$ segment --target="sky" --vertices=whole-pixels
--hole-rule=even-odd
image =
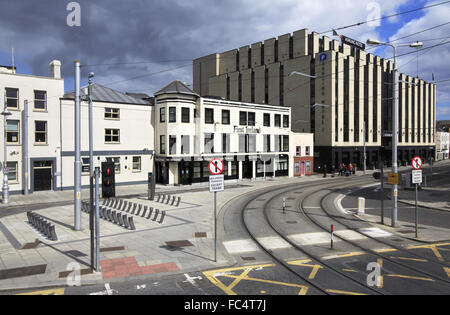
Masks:
[[[443,2],[444,0],[429,1],[403,0],[379,1],[369,0],[230,0],[80,0],[74,2],[80,6],[79,21],[73,17],[78,13],[69,0],[0,0],[0,65],[11,65],[11,47],[14,47],[14,58],[18,73],[49,76],[49,62],[56,58],[62,62],[62,75],[65,80],[65,91],[73,90],[74,60],[82,60],[82,85],[86,85],[89,72],[95,72],[95,82],[123,92],[141,92],[152,95],[175,79],[192,85],[192,60],[213,53],[218,53],[306,28],[332,37],[330,30]],[[429,48],[450,41],[450,3],[340,30],[339,33],[363,42],[369,38],[390,41],[415,33],[419,33],[393,42],[397,44],[407,44],[417,41],[423,41],[425,50],[419,52],[409,47],[398,48],[397,55],[412,53],[397,59],[400,72],[420,77],[431,82],[433,74],[437,85],[437,120],[450,119],[450,81],[444,81],[450,78],[450,44]],[[382,57],[391,58],[394,52],[389,46],[369,50]]]

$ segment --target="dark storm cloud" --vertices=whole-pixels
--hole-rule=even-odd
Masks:
[[[225,19],[221,14],[222,7],[221,2],[171,1],[120,1],[116,0],[100,1],[77,1],[81,8],[81,27],[69,27],[66,22],[69,12],[65,9],[69,1],[64,0],[52,1],[32,0],[34,1],[1,1],[0,35],[3,39],[0,50],[8,51],[13,44],[18,55],[21,55],[31,66],[34,74],[48,75],[48,62],[53,59],[60,59],[63,64],[63,77],[69,77],[73,75],[72,65],[74,60],[79,59],[86,65],[152,61],[156,63],[129,65],[122,65],[92,68],[106,83],[165,70],[189,63],[187,60],[211,53],[219,46],[212,44],[228,37],[217,34],[225,33],[220,25]],[[190,66],[177,71],[185,80],[192,70]],[[215,25],[214,32],[209,27],[212,17]],[[228,5],[236,3],[232,0]]]

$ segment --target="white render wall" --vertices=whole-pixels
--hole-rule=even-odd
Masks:
[[[63,96],[64,92],[64,80],[45,77],[7,73],[0,73],[0,96],[1,112],[4,108],[5,92],[5,88],[15,88],[19,89],[19,109],[7,108],[13,114],[6,119],[11,120],[20,120],[19,128],[20,132],[18,145],[7,145],[8,162],[16,161],[18,163],[17,168],[18,176],[18,181],[9,181],[10,192],[15,193],[24,191],[23,156],[23,127],[22,114],[24,107],[24,101],[28,99],[28,144],[29,158],[47,158],[56,160],[56,165],[53,165],[53,187],[61,187],[61,178],[54,175],[61,172],[60,153],[60,135],[58,131],[60,125],[59,98]],[[47,121],[47,144],[35,144],[35,128],[34,121]],[[34,90],[46,91],[47,97],[47,105],[45,111],[34,109]],[[1,142],[0,149],[0,158],[3,164],[4,147],[3,149],[4,129],[3,117],[0,117]],[[29,188],[32,189],[31,176],[29,173]],[[28,169],[31,171],[31,162]]]
[[[149,172],[153,171],[154,130],[153,123],[153,106],[126,104],[116,104],[101,102],[93,102],[93,133],[94,167],[101,167],[101,162],[105,162],[107,157],[120,157],[120,173],[116,173],[116,184],[130,184],[147,182]],[[62,184],[64,189],[72,189],[74,184],[74,100],[61,99],[61,116],[62,126],[61,130],[62,164],[63,169]],[[81,158],[89,158],[89,136],[88,113],[88,102],[82,102],[81,107]],[[105,142],[105,128],[120,130],[120,143],[109,144]],[[105,119],[105,108],[116,108],[120,110],[120,120]],[[133,171],[133,156],[141,156],[141,171]],[[82,172],[82,186],[89,185],[89,174]]]

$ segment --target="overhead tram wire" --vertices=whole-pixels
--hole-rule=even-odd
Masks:
[[[366,24],[370,22],[373,22],[398,16],[415,12],[423,10],[429,8],[440,6],[445,4],[450,3],[450,1],[445,1],[443,2],[437,3],[414,9],[393,14],[374,19],[366,21],[359,22],[352,24],[336,28],[326,31],[321,32],[318,34],[323,34],[332,32],[333,30],[336,31],[354,27],[359,26]]]

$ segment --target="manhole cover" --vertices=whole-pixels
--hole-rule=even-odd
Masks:
[[[196,237],[194,238],[205,238],[207,237],[207,233],[205,232],[196,232],[194,236]]]
[[[42,264],[44,265],[36,265],[32,266],[24,267],[9,269],[0,270],[0,280],[9,279],[13,278],[24,277],[41,274],[44,274],[46,270],[47,264]]]
[[[174,248],[179,248],[193,246],[193,244],[187,240],[179,240],[177,241],[171,241],[165,242],[167,246]]]

